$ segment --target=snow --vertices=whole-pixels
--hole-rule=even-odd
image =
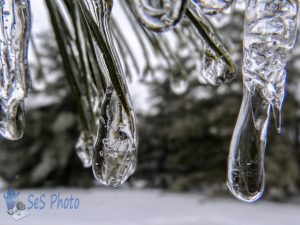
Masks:
[[[100,188],[96,189],[82,189],[20,190],[20,200],[29,207],[28,196],[32,193],[36,198],[45,193],[45,209],[28,210],[30,215],[18,221],[14,221],[6,212],[6,207],[4,199],[0,203],[0,225],[24,224],[37,225],[80,225],[78,224],[90,225],[94,224],[101,225],[296,225],[300,224],[300,205],[291,203],[283,204],[262,201],[252,204],[243,203],[237,200],[231,199],[216,198],[210,199],[200,195],[196,194],[165,193],[158,190],[105,189]],[[64,209],[50,208],[50,195],[60,193],[61,198],[68,198],[72,195],[75,198],[79,198],[80,204],[78,209]]]

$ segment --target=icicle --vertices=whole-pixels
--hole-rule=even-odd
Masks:
[[[103,56],[106,67],[105,74],[106,82],[107,86],[103,102],[102,103],[99,123],[99,127],[94,147],[92,166],[94,175],[100,182],[107,186],[116,187],[125,182],[128,178],[135,171],[137,159],[137,138],[135,124],[135,117],[132,109],[132,105],[128,89],[125,78],[111,35],[111,31],[109,25],[112,6],[112,0],[106,0],[102,1],[99,1],[99,13],[100,17],[99,26],[102,36],[105,42],[103,48],[106,52]]]
[[[95,152],[93,160],[93,169],[95,177],[105,185],[115,187],[120,185],[125,182],[134,171],[136,166],[137,154],[135,123],[133,113],[131,113],[129,117],[125,112],[119,99],[112,87],[108,87],[102,106],[101,111],[100,124],[95,147]]]
[[[228,162],[228,186],[232,193],[238,198],[245,201],[250,202],[257,200],[261,196],[264,186],[264,153],[267,140],[267,134],[269,117],[271,107],[272,107],[276,122],[277,130],[280,131],[281,108],[284,95],[284,87],[286,74],[285,68],[289,54],[294,45],[296,36],[296,19],[298,8],[297,1],[273,0],[248,0],[244,31],[244,51],[243,72],[245,89],[243,101],[238,119],[231,142],[230,151]]]
[[[250,92],[244,87],[244,96],[239,115],[231,142],[228,163],[228,170],[227,185],[234,196],[241,200],[248,202],[252,202],[260,198],[263,192],[264,186],[264,155],[267,139],[267,133],[269,118],[270,104],[262,103],[259,95],[251,96]],[[259,126],[255,127],[253,121],[252,115],[256,115],[258,114],[263,115],[262,111],[265,115],[260,120]],[[255,108],[251,107],[255,104]]]
[[[273,110],[273,114],[275,118],[277,129],[280,133],[281,119],[281,109],[284,97],[284,89],[286,74],[285,67],[291,51],[295,43],[296,37],[296,20],[298,8],[297,1],[267,0],[249,0],[247,5],[244,33],[244,64],[243,68],[244,82],[249,91],[253,93],[256,89],[262,97],[272,104]]]
[[[162,32],[172,28],[180,21],[184,14],[186,6],[187,0],[131,0],[131,4],[134,12],[137,18],[141,25],[150,30],[156,32]]]
[[[30,5],[29,0],[8,0],[4,1],[0,1],[0,51],[0,68],[1,72],[0,87],[0,96],[1,100],[0,107],[1,112],[0,115],[0,134],[6,138],[13,140],[19,139],[23,136],[24,122],[24,111],[23,102],[29,87],[29,71],[27,59],[27,55],[30,27]]]
[[[206,14],[211,15],[217,14],[227,9],[233,4],[234,0],[189,0],[194,4],[195,4],[200,7],[202,11]]]
[[[198,80],[202,83],[208,83],[213,85],[217,85],[228,82],[232,81],[236,76],[236,72],[234,64],[228,51],[220,39],[215,32],[213,28],[201,11],[201,10],[197,5],[190,3],[188,7],[187,15],[194,25],[198,32],[199,38],[203,40],[204,52],[202,62],[202,71],[199,71],[199,76]]]

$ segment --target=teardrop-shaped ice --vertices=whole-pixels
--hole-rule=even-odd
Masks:
[[[186,7],[187,0],[131,0],[131,5],[135,15],[142,26],[154,32],[162,32],[172,28],[180,21],[184,14]]]
[[[214,29],[201,10],[197,5],[190,3],[188,6],[187,15],[194,26],[194,27],[198,32],[198,37],[203,43],[204,52],[202,58],[202,63],[201,70],[198,75],[198,79],[201,83],[206,84],[218,85],[232,81],[236,76],[236,71],[235,66],[229,52],[216,33]]]
[[[267,133],[269,118],[270,104],[262,104],[261,109],[257,104],[261,102],[260,97],[258,96],[253,96],[253,98],[246,88],[244,88],[244,95],[243,100],[238,118],[231,142],[230,147],[230,151],[228,159],[228,169],[227,184],[230,190],[235,197],[246,202],[252,202],[260,198],[263,192],[265,180],[264,163],[264,156],[267,139]],[[262,115],[264,112],[264,116],[260,117],[259,125],[255,126],[252,114],[257,115]],[[252,105],[256,105],[258,107],[253,108]]]
[[[134,171],[137,163],[137,146],[135,122],[135,118],[132,112],[128,115],[125,111],[115,91],[109,86],[102,104],[101,111],[100,124],[95,144],[95,148],[93,156],[93,171],[96,178],[102,183],[107,186],[116,187],[124,183]]]
[[[28,44],[30,31],[30,7],[29,0],[8,0],[6,1],[0,1],[0,72],[1,76],[0,83],[0,115],[0,134],[9,139],[16,140],[21,138],[23,134],[24,122],[24,110],[23,103],[29,88],[29,71],[27,59]]]
[[[231,71],[230,70],[223,57],[218,57],[214,51],[208,46],[205,43],[204,48],[204,52],[202,61],[203,63],[202,69],[202,73],[198,73],[201,78],[197,78],[200,80],[203,79],[208,83],[214,85],[219,85],[223,83],[227,83],[231,81],[235,78],[235,73]]]
[[[76,144],[75,149],[76,147],[76,152],[84,167],[87,168],[92,166],[92,159],[94,146],[94,142],[95,138],[91,132],[82,132]]]
[[[234,0],[189,0],[193,3],[200,7],[202,11],[206,14],[211,15],[217,14],[222,12],[228,8],[233,4]]]

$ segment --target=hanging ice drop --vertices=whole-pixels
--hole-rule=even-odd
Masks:
[[[244,96],[239,115],[231,142],[228,160],[228,168],[227,185],[234,196],[241,200],[248,202],[252,202],[260,198],[264,189],[264,155],[267,139],[267,133],[269,117],[268,116],[270,109],[270,104],[260,101],[256,98],[252,98],[251,94],[244,87]],[[264,112],[266,116],[261,118],[260,125],[256,127],[254,126],[252,114],[260,114]],[[251,107],[255,104],[255,108]]]
[[[106,67],[104,71],[105,76],[106,90],[104,98],[102,102],[97,135],[94,147],[92,165],[94,176],[104,185],[112,187],[116,187],[124,183],[128,178],[135,171],[137,158],[137,143],[135,123],[135,117],[132,109],[132,105],[126,81],[119,58],[112,39],[110,26],[110,20],[113,1],[109,0],[100,1],[98,0],[99,22],[100,35],[103,40],[101,51],[106,51],[103,55],[103,67]]]
[[[200,7],[201,9],[205,14],[212,15],[219,13],[225,10],[231,6],[233,4],[234,0],[188,0]]]
[[[135,122],[133,112],[128,116],[121,104],[118,97],[112,87],[109,87],[107,91],[102,105],[99,130],[98,132],[93,159],[93,171],[96,178],[102,183],[107,186],[116,187],[125,182],[134,171],[136,166],[137,152],[136,148],[137,146]]]
[[[141,25],[150,30],[156,32],[162,32],[172,28],[180,21],[184,14],[186,6],[187,0],[131,0],[131,5],[136,16]]]
[[[218,56],[212,49],[211,47],[206,44],[204,44],[204,52],[202,61],[203,63],[202,69],[201,73],[198,74],[199,78],[199,81],[203,79],[204,80],[208,83],[214,85],[219,85],[223,83],[227,83],[231,81],[235,78],[235,74],[231,70],[226,63],[223,57]]]
[[[29,72],[27,58],[27,54],[30,29],[30,5],[29,0],[7,0],[5,1],[0,1],[0,62],[0,71],[1,75],[0,84],[0,134],[5,137],[12,140],[20,139],[23,135],[24,123],[24,111],[23,102],[29,87]]]
[[[273,113],[275,117],[277,129],[280,131],[281,106],[283,101],[284,93],[284,87],[286,74],[285,67],[291,50],[294,45],[296,36],[296,19],[298,8],[297,1],[277,0],[248,0],[246,12],[244,31],[244,51],[243,68],[244,94],[243,101],[238,119],[231,142],[228,164],[228,186],[232,193],[238,198],[245,201],[250,202],[257,200],[261,196],[264,186],[264,153],[267,140],[268,124],[271,106],[273,109]]]
[[[236,76],[236,71],[235,66],[228,51],[224,45],[221,40],[215,32],[214,29],[201,10],[200,7],[193,3],[189,3],[188,6],[187,15],[191,21],[194,25],[195,29],[197,29],[199,38],[202,40],[203,44],[204,52],[202,60],[202,69],[203,70],[199,71],[198,80],[202,83],[207,84],[218,85],[232,81]]]

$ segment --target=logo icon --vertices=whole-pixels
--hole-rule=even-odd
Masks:
[[[20,201],[18,197],[20,193],[16,193],[14,189],[10,188],[7,191],[6,196],[4,193],[4,198],[6,201],[7,209],[7,213],[16,220],[17,220],[21,219],[30,214],[26,211],[26,205],[21,201]]]

